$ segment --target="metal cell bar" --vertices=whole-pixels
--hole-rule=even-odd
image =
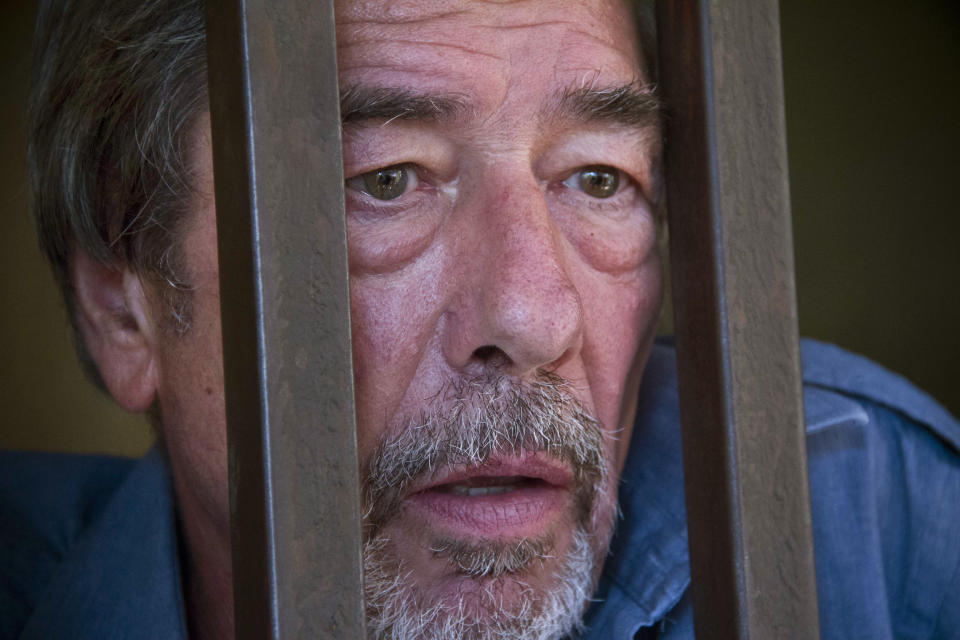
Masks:
[[[817,638],[819,633],[796,316],[777,1],[773,0],[659,0],[658,11],[661,86],[668,109],[666,163],[674,305],[677,336],[688,523],[696,633],[698,638]]]
[[[211,119],[213,135],[229,457],[236,638],[364,638],[359,504],[337,73],[332,2],[309,0],[207,0],[207,29]]]

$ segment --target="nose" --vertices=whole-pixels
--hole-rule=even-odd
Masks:
[[[558,366],[580,343],[582,331],[582,311],[580,298],[565,260],[564,239],[550,213],[544,193],[531,175],[527,181],[517,183],[515,171],[501,181],[489,180],[484,190],[463,213],[457,262],[460,282],[444,322],[444,346],[448,363],[456,370],[479,372],[492,367],[506,374],[524,377],[540,368]],[[497,183],[500,188],[491,188],[491,182]]]

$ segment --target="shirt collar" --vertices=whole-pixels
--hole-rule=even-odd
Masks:
[[[593,638],[632,639],[640,628],[650,626],[663,618],[683,596],[690,582],[683,484],[681,437],[676,381],[676,366],[672,347],[658,343],[653,349],[644,374],[636,420],[626,464],[622,474],[619,494],[621,515],[597,593],[598,601],[590,609],[585,620]]]

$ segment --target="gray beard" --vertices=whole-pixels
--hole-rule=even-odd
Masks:
[[[596,569],[609,543],[614,507],[602,499],[609,473],[603,453],[603,432],[569,392],[567,383],[554,374],[541,373],[533,383],[486,377],[462,380],[443,393],[438,409],[423,414],[393,436],[383,440],[368,460],[363,488],[365,514],[363,555],[368,638],[389,640],[555,640],[580,632],[582,612],[593,590]],[[570,549],[556,559],[552,536],[501,543],[493,541],[479,543],[447,538],[431,541],[430,550],[435,558],[449,562],[458,575],[469,578],[475,588],[462,591],[454,603],[430,601],[417,585],[383,529],[401,510],[403,498],[412,484],[454,465],[472,467],[483,464],[492,455],[544,452],[569,464],[574,473],[574,516],[576,524]],[[523,583],[526,570],[553,561],[554,588],[540,593]],[[510,605],[502,603],[508,589]]]

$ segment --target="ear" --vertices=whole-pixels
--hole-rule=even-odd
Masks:
[[[129,411],[139,412],[148,409],[154,400],[157,384],[156,356],[157,334],[143,286],[138,275],[128,269],[117,269],[97,261],[79,249],[74,255],[71,266],[78,328],[108,390],[120,406]]]

